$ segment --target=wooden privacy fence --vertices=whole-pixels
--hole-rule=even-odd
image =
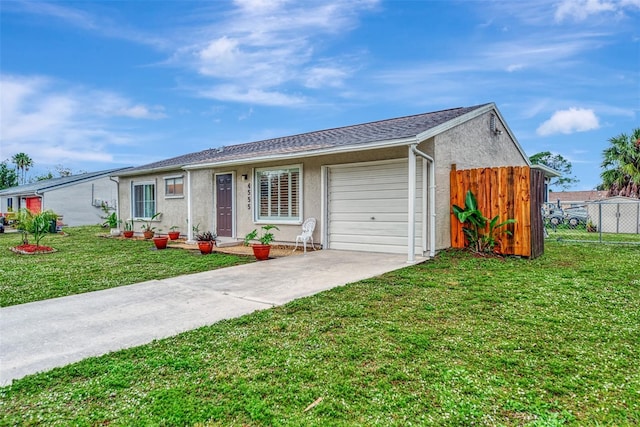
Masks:
[[[456,205],[464,207],[466,192],[470,189],[476,197],[479,209],[485,217],[490,219],[499,214],[499,223],[511,218],[516,220],[516,224],[509,224],[505,227],[513,234],[501,233],[497,247],[501,254],[523,256],[534,258],[544,254],[544,232],[541,211],[544,193],[544,174],[538,170],[531,170],[528,166],[472,169],[466,170],[457,170],[454,164],[450,173],[451,199],[451,206]],[[451,243],[453,248],[462,248],[466,246],[462,225],[451,211]]]

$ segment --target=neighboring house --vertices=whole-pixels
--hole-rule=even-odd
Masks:
[[[173,225],[180,226],[183,233],[193,238],[192,225],[199,225],[200,231],[213,230],[223,239],[240,240],[251,230],[265,224],[277,224],[276,241],[293,242],[305,218],[314,217],[319,221],[313,237],[323,248],[408,254],[409,261],[416,255],[434,255],[435,250],[450,247],[450,170],[454,163],[458,169],[529,165],[528,159],[495,105],[490,103],[472,107],[451,109],[205,150],[114,173],[119,179],[119,213],[122,218],[142,219],[163,212],[157,227],[166,231]]]
[[[607,197],[607,191],[589,190],[587,191],[572,191],[550,192],[548,201],[552,203],[568,204],[575,203],[573,204],[602,200]]]
[[[64,224],[69,226],[90,225],[104,222],[100,217],[105,215],[100,206],[104,203],[111,207],[116,208],[118,191],[117,182],[110,178],[111,174],[118,173],[124,169],[120,168],[50,179],[0,190],[0,212],[5,213],[25,208],[35,212],[51,210],[58,214],[63,216]]]

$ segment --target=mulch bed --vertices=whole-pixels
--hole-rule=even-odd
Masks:
[[[18,246],[10,248],[11,251],[18,254],[27,255],[46,254],[53,253],[57,251],[56,249],[46,246],[38,246],[30,244],[23,244]]]

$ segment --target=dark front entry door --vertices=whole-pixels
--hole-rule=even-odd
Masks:
[[[233,219],[232,178],[232,174],[216,175],[216,195],[217,229],[216,231],[218,236],[227,237],[232,237]]]

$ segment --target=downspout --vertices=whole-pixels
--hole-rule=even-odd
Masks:
[[[407,263],[413,263],[415,260],[415,204],[416,182],[416,159],[414,151],[413,153],[414,143],[410,147],[408,158],[408,224],[407,257],[408,255]]]
[[[116,211],[117,217],[120,221],[121,215],[119,211],[120,204],[119,201],[119,197],[120,193],[119,188],[119,180],[113,179],[113,177],[109,176],[109,180],[116,183],[116,195],[117,193],[116,202]],[[93,183],[92,185],[92,194],[93,192]],[[92,199],[92,205],[93,203],[93,199]],[[94,196],[93,194],[92,197]]]
[[[428,193],[429,199],[428,207],[429,223],[428,231],[429,249],[429,257],[433,258],[435,255],[435,231],[436,223],[435,200],[436,187],[435,184],[435,163],[433,158],[425,153],[417,149],[417,144],[411,144],[410,147],[411,152],[409,164],[410,174],[411,176],[411,163],[413,163],[414,173],[412,178],[409,187],[409,194],[411,197],[411,187],[413,187],[413,195],[415,198],[415,156],[419,156],[428,161],[429,183]],[[415,261],[413,246],[415,239],[415,210],[409,212],[410,221],[409,232],[411,239],[411,248],[409,256],[409,262]],[[410,208],[415,206],[415,200],[409,202]],[[423,183],[425,178],[425,174],[423,174]],[[423,196],[423,208],[425,203]],[[422,226],[424,231],[425,224]]]
[[[192,224],[193,218],[192,219],[191,192],[191,171],[187,169],[187,221],[188,225],[187,236],[187,243],[194,243],[193,228]]]

